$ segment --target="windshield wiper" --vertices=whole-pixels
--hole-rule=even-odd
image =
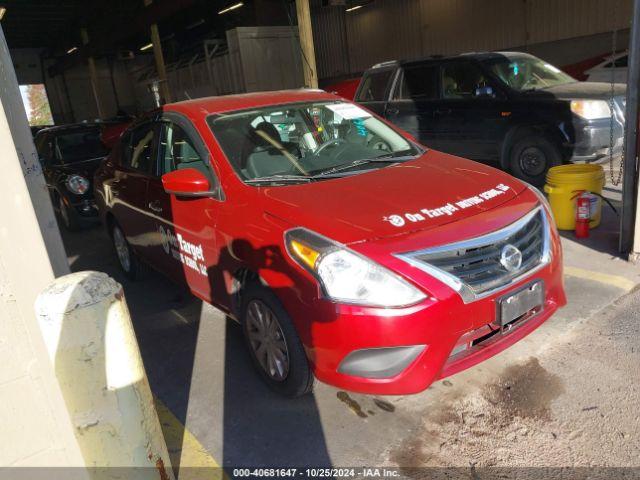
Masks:
[[[273,175],[269,176],[261,177],[245,180],[245,183],[249,184],[268,183],[287,182],[285,183],[296,182],[309,182],[313,180],[313,177],[309,177],[294,175]]]
[[[396,163],[413,159],[414,156],[393,157],[393,154],[387,154],[382,156],[366,159],[360,159],[345,165],[337,166],[321,172],[310,177],[313,179],[320,178],[341,172],[363,165],[371,163]]]

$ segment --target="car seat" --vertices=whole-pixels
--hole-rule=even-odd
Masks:
[[[458,84],[454,78],[447,76],[443,76],[443,90],[446,98],[462,98],[458,91]]]
[[[283,142],[277,128],[272,124],[268,122],[260,122],[253,130],[250,134],[252,142],[254,146],[253,150],[248,156],[246,162],[246,170],[250,178],[255,178],[283,173],[284,174],[292,172],[293,166],[291,162],[280,149],[275,146],[274,143],[281,146],[289,152],[295,156],[296,145]]]

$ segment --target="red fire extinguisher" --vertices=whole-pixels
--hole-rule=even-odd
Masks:
[[[590,196],[587,192],[583,192],[576,198],[576,215],[575,234],[577,238],[585,238],[589,237],[589,228],[591,204]]]

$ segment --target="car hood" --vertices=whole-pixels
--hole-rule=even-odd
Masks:
[[[603,82],[574,82],[532,91],[527,94],[533,97],[548,97],[550,93],[555,97],[561,99],[609,99],[611,95],[611,84]],[[624,95],[626,91],[626,84],[614,84],[614,96]]]
[[[295,185],[260,188],[264,211],[290,223],[292,227],[305,227],[345,244],[361,241],[400,235],[432,228],[472,216],[496,207],[514,198],[526,188],[524,184],[511,176],[488,166],[436,151],[430,150],[418,159],[369,172],[351,176]]]

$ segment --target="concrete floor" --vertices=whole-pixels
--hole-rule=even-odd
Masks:
[[[130,283],[119,272],[110,244],[100,227],[63,236],[73,271],[90,269],[105,271],[123,284],[153,392],[221,466],[391,466],[412,467],[453,465],[473,470],[481,466],[640,466],[640,400],[639,293],[629,293],[640,281],[640,269],[615,257],[615,218],[608,212],[606,221],[591,241],[580,245],[568,234],[563,240],[567,270],[566,285],[570,304],[529,337],[491,360],[436,384],[422,394],[404,397],[376,397],[342,392],[320,383],[312,396],[293,401],[279,398],[261,383],[244,349],[240,329],[212,307],[203,303],[161,276],[150,271],[141,282]]]

